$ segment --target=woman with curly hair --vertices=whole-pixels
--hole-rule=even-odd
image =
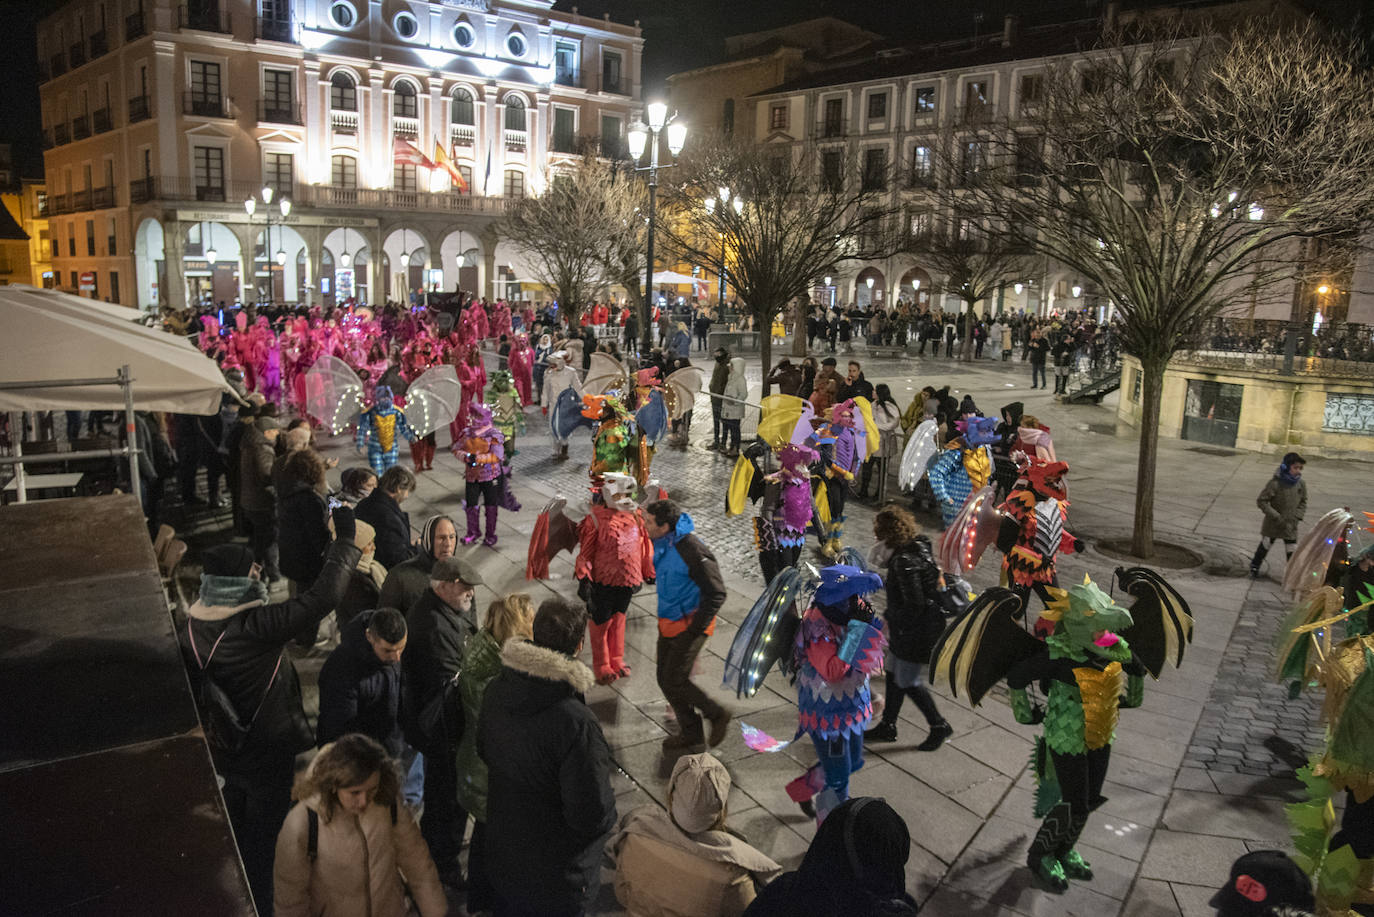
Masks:
[[[435,866],[410,810],[400,802],[400,783],[395,764],[377,741],[357,733],[345,735],[324,747],[298,779],[292,795],[297,802],[288,815],[277,840],[274,874],[274,913],[279,917],[400,917],[412,913],[407,902],[407,889],[422,917],[444,917],[450,909]]]
[[[898,716],[906,697],[910,697],[927,720],[929,731],[927,738],[916,747],[918,751],[934,751],[952,734],[952,727],[942,716],[926,683],[926,672],[932,651],[946,624],[938,596],[943,587],[943,577],[934,559],[930,541],[921,531],[912,514],[901,506],[887,505],[874,518],[874,533],[879,542],[874,551],[887,554],[884,573],[887,600],[886,619],[890,632],[886,670],[886,702],[880,723],[865,733],[866,742],[896,742]]]

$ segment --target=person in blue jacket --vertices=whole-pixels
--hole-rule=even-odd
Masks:
[[[695,661],[714,629],[715,618],[726,597],[724,584],[714,555],[694,532],[693,520],[672,501],[663,498],[646,506],[645,526],[653,545],[658,604],[657,682],[679,723],[680,732],[663,740],[665,752],[693,750],[705,743],[714,748],[724,740],[732,715],[690,679]],[[703,728],[703,717],[711,723],[709,743]]]

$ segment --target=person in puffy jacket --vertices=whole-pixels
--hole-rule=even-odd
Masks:
[[[250,725],[242,747],[233,750],[211,743],[215,771],[224,779],[222,793],[259,913],[272,913],[272,862],[275,839],[288,809],[296,754],[314,746],[314,736],[305,715],[297,672],[284,651],[289,640],[306,629],[317,625],[341,599],[349,577],[360,557],[352,511],[340,506],[333,514],[336,538],[312,587],[303,594],[282,603],[268,604],[267,586],[249,548],[235,544],[218,545],[203,552],[200,595],[187,611],[188,621],[178,634],[188,670],[195,680],[204,670],[227,696],[241,722]]]
[[[502,670],[487,687],[477,728],[477,752],[488,768],[486,862],[496,901],[495,913],[535,917],[581,917],[598,894],[603,846],[616,821],[615,797],[610,782],[611,754],[596,716],[586,705],[585,695],[594,683],[591,671],[575,657],[581,650],[587,615],[582,603],[557,597],[543,601],[535,615],[532,642],[509,642],[502,651]]]
[[[924,716],[929,726],[928,737],[916,747],[918,751],[934,751],[952,735],[952,727],[941,715],[926,680],[930,656],[946,624],[939,602],[942,577],[934,558],[930,541],[920,530],[912,514],[902,507],[890,505],[879,511],[874,520],[874,535],[890,552],[884,576],[887,604],[885,619],[890,630],[886,669],[886,702],[879,724],[865,733],[865,742],[896,742],[899,715],[906,697],[910,697]]]
[[[413,913],[406,900],[408,891],[421,917],[444,917],[451,912],[434,865],[410,810],[399,801],[399,779],[395,766],[378,743],[362,734],[347,734],[323,748],[297,783],[293,794],[298,801],[287,816],[276,842],[274,882],[277,917],[405,917]]]
[[[730,360],[729,374],[724,387],[721,412],[723,430],[722,445],[722,454],[729,458],[738,458],[741,439],[741,422],[745,413],[745,403],[748,398],[749,390],[745,372],[745,360],[741,357],[735,357]]]
[[[401,661],[407,639],[406,617],[392,607],[363,612],[342,628],[340,645],[326,660],[319,674],[319,716],[316,741],[322,747],[348,733],[361,733],[381,744],[389,756],[399,759],[407,752],[400,721],[402,692]]]
[[[1302,476],[1306,461],[1299,453],[1291,452],[1286,454],[1278,468],[1257,499],[1257,504],[1264,515],[1261,530],[1261,539],[1251,560],[1250,571],[1252,578],[1258,578],[1262,562],[1275,541],[1283,540],[1287,557],[1291,558],[1296,544],[1298,523],[1304,518],[1307,506],[1307,491]]]

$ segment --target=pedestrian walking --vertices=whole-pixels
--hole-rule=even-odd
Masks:
[[[320,750],[294,788],[296,801],[276,840],[274,880],[277,917],[404,917],[412,913],[409,897],[422,917],[444,917],[450,910],[432,860],[409,809],[401,804],[396,766],[379,743],[361,734],[347,734]]]
[[[1077,350],[1071,335],[1066,333],[1060,336],[1052,351],[1056,380],[1055,394],[1067,394],[1068,381],[1074,365]]]
[[[1261,538],[1250,564],[1251,578],[1259,578],[1261,565],[1274,542],[1280,540],[1284,541],[1286,558],[1291,558],[1296,544],[1298,523],[1304,518],[1307,506],[1307,491],[1302,476],[1306,460],[1296,452],[1286,453],[1275,473],[1257,498],[1257,504],[1264,516],[1261,528]]]
[[[725,347],[717,347],[713,353],[714,363],[708,387],[711,398],[713,425],[713,435],[711,444],[706,447],[709,451],[719,451],[723,446],[724,425],[722,419],[723,396],[730,369],[730,353]]]
[[[725,739],[731,716],[729,712],[690,680],[694,664],[715,628],[715,618],[726,597],[724,583],[714,555],[694,532],[693,519],[671,500],[664,499],[648,504],[644,525],[653,544],[658,605],[657,682],[678,720],[679,732],[664,739],[663,748],[667,752],[696,748],[704,743],[715,748]],[[703,718],[711,724],[709,737],[704,733]]]
[[[1032,389],[1047,387],[1045,369],[1049,348],[1049,344],[1042,335],[1039,329],[1033,329],[1030,334],[1027,351],[1032,373]]]
[[[555,596],[542,602],[534,618],[532,642],[510,641],[502,651],[502,670],[487,686],[477,727],[477,752],[488,768],[486,862],[496,902],[495,914],[517,917],[575,917],[585,914],[598,893],[604,844],[616,821],[615,796],[610,784],[611,755],[596,716],[585,704],[585,695],[594,683],[592,672],[576,658],[582,647],[588,616],[582,603]]]
[[[899,715],[907,696],[914,702],[928,723],[927,739],[915,747],[919,751],[935,751],[952,735],[953,729],[940,713],[927,683],[929,659],[946,623],[939,599],[943,578],[934,559],[930,540],[922,533],[910,511],[894,505],[883,508],[875,517],[873,529],[878,542],[874,549],[887,556],[884,577],[887,605],[884,617],[890,630],[886,667],[886,700],[880,723],[865,733],[865,742],[896,742]]]

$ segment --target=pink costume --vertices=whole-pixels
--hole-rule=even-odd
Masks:
[[[497,304],[494,311],[490,336],[497,337],[504,334],[509,337],[512,333],[512,318],[510,309],[505,300],[500,300]]]
[[[514,384],[524,405],[532,403],[532,380],[534,361],[534,353],[529,343],[528,335],[522,332],[515,335],[515,341],[508,357],[508,364]]]

